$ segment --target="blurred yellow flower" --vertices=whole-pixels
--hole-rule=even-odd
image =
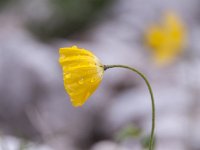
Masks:
[[[154,25],[149,28],[148,29],[146,35],[147,43],[152,49],[154,58],[155,58],[156,63],[161,64],[167,64],[173,61],[175,57],[181,53],[185,44],[185,30],[183,25],[179,17],[175,14],[171,12],[167,12],[164,17],[163,20],[160,25]]]
[[[63,71],[63,75],[64,85],[65,89],[69,95],[73,106],[78,107],[78,106],[82,106],[91,95],[96,89],[100,83],[102,79],[104,72],[104,68],[97,57],[87,50],[78,48],[79,47],[73,46],[72,47],[60,48],[59,53],[60,51],[60,57],[59,61],[62,67]]]

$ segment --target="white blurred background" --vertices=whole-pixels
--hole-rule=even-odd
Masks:
[[[76,45],[92,51],[105,64],[123,64],[135,67],[145,73],[152,85],[155,96],[156,110],[156,150],[200,150],[200,52],[200,0],[195,0],[84,0],[0,0],[0,150],[126,150],[143,150],[141,142],[150,133],[151,125],[151,106],[149,93],[143,80],[134,73],[121,69],[106,70],[102,84],[82,108],[72,108],[68,96],[63,87],[62,72],[58,62],[59,55],[57,50],[61,47]],[[163,14],[168,10],[173,11],[181,19],[186,31],[186,45],[181,55],[177,55],[174,61],[166,65],[158,65],[153,61],[151,48],[145,44],[145,33],[149,26],[162,20]],[[117,133],[131,125],[142,130],[138,136],[126,137],[120,140],[116,140]]]

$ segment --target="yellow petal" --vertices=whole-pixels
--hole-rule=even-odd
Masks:
[[[89,98],[99,85],[103,77],[104,70],[103,65],[102,65],[97,57],[87,50],[78,48],[79,47],[74,46],[73,47],[61,48],[60,49],[60,57],[59,61],[62,67],[63,71],[63,75],[64,85],[65,89],[69,95],[73,106],[78,107],[78,106],[82,106],[86,101]]]

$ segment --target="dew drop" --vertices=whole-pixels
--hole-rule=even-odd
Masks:
[[[61,60],[65,59],[65,55],[61,55],[60,57],[60,61]]]
[[[95,77],[91,79],[91,81],[92,83],[96,81],[96,78]]]
[[[84,79],[82,77],[78,82],[79,84],[83,84],[84,83]]]
[[[74,107],[78,107],[83,105],[83,103],[81,102],[77,102],[77,100],[73,99],[71,99],[71,101]]]
[[[92,63],[87,63],[91,66],[94,66],[96,64]]]
[[[76,108],[77,107],[84,105],[82,103],[78,102],[77,102],[73,104]]]
[[[68,79],[71,78],[71,73],[68,73],[64,76]]]
[[[78,47],[74,45],[73,47],[72,45],[72,48],[77,49]]]

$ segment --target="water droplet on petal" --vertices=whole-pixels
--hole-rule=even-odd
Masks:
[[[96,64],[92,63],[87,63],[91,66],[94,66]]]
[[[61,53],[60,59],[62,59],[60,60],[65,59],[65,55],[63,55]]]
[[[73,104],[75,107],[78,107],[83,105],[83,103],[79,102],[77,102]]]
[[[73,47],[72,45],[72,48],[77,49],[78,47],[74,45]]]
[[[84,79],[82,77],[78,82],[79,84],[83,84],[84,83]]]
[[[67,73],[66,75],[65,73],[65,77],[68,79],[71,78],[71,73]]]
[[[91,79],[91,82],[95,82],[96,80],[95,76],[94,78]]]

